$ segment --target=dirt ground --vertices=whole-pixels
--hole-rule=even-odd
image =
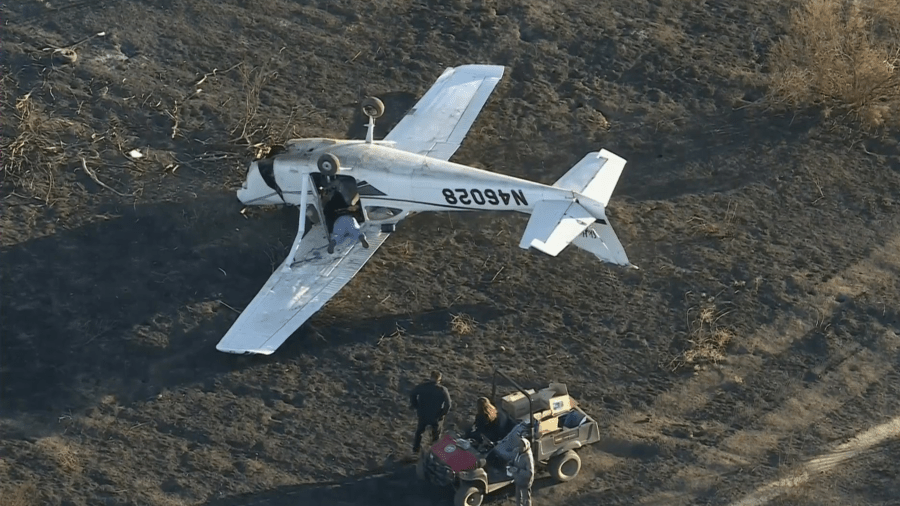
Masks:
[[[506,368],[528,385],[559,380],[602,425],[603,441],[580,452],[585,467],[576,480],[559,486],[537,479],[535,505],[803,505],[900,504],[900,307],[900,147],[896,137],[864,135],[848,125],[827,121],[819,111],[774,112],[755,105],[763,95],[767,50],[784,31],[788,3],[775,1],[579,0],[466,1],[104,0],[68,3],[21,0],[2,6],[2,129],[6,174],[0,206],[2,290],[0,301],[0,504],[10,505],[450,505],[453,492],[417,483],[407,457],[415,422],[405,396],[433,367],[442,370],[457,406],[452,416],[460,426],[469,422],[476,397],[489,393],[491,366]],[[382,96],[388,109],[377,134],[382,136],[447,67],[469,63],[505,64],[507,72],[453,160],[551,184],[589,151],[607,148],[629,160],[608,212],[637,271],[609,268],[574,247],[553,258],[517,248],[527,216],[423,214],[409,218],[351,283],[271,357],[239,357],[216,352],[215,345],[281,260],[296,231],[297,210],[268,208],[242,212],[235,195],[250,160],[267,146],[290,137],[362,137],[361,97]],[[468,334],[452,324],[462,318],[476,322]],[[502,492],[487,504],[512,504]]]

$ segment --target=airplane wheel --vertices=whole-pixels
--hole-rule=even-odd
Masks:
[[[382,101],[375,97],[368,97],[363,100],[361,106],[364,114],[369,117],[378,118],[382,116],[385,111],[385,107]]]
[[[320,172],[327,176],[332,176],[336,175],[340,168],[340,164],[338,159],[334,154],[326,153],[319,158],[317,165]]]

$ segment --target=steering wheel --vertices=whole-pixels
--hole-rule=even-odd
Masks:
[[[480,434],[481,440],[479,446],[478,444],[479,449],[482,453],[486,453],[490,451],[495,445],[495,443],[489,439],[486,435]]]

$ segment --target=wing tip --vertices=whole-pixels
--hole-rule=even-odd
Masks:
[[[483,64],[467,64],[450,68],[454,71],[463,71],[468,70],[479,73],[483,78],[501,78],[505,71],[505,66],[501,65]]]
[[[270,355],[276,350],[261,348],[243,348],[225,345],[219,343],[215,348],[219,351],[225,353],[237,355]]]
[[[557,245],[550,246],[550,241],[546,242],[536,238],[532,240],[530,244],[530,248],[532,248],[554,257],[557,257],[560,252],[565,248],[564,244],[562,248],[557,248]]]

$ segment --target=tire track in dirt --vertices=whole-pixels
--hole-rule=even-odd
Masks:
[[[623,416],[611,421],[610,429],[644,440],[651,440],[663,447],[692,449],[693,454],[678,473],[668,480],[673,491],[653,491],[635,503],[653,505],[662,501],[672,504],[692,503],[724,474],[744,470],[752,475],[757,468],[769,466],[766,455],[777,450],[782,438],[796,433],[837,411],[888,375],[894,376],[894,357],[855,343],[811,370],[819,378],[817,386],[805,388],[798,378],[783,387],[788,393],[781,405],[761,415],[757,408],[741,424],[742,428],[722,440],[699,443],[693,440],[690,428],[697,425],[686,414],[708,406],[726,383],[755,375],[765,375],[766,360],[757,355],[744,355],[715,370],[699,373],[682,385],[658,397],[650,410],[653,419],[639,427]],[[886,288],[890,291],[894,273],[900,265],[900,236],[896,235],[883,246],[822,285],[807,304],[822,314],[834,313],[844,301]],[[747,341],[749,351],[775,357],[791,352],[792,343],[817,328],[795,313],[782,316],[771,325],[765,326]],[[894,427],[893,421],[875,428],[809,464],[806,472],[832,469],[846,460],[842,455],[869,447],[885,439],[886,431]],[[777,495],[786,487],[806,479],[802,474],[789,479],[773,482],[749,496],[750,504],[756,506]],[[892,331],[880,336],[882,346],[896,349],[898,337]],[[680,432],[687,434],[684,439],[661,435],[667,432]]]
[[[861,456],[870,449],[890,439],[900,438],[900,416],[889,421],[866,430],[845,443],[839,445],[831,451],[813,459],[803,466],[801,472],[787,478],[765,484],[752,493],[731,504],[731,506],[762,506],[783,493],[788,489],[800,486],[810,480],[816,475],[827,473],[850,460]]]

